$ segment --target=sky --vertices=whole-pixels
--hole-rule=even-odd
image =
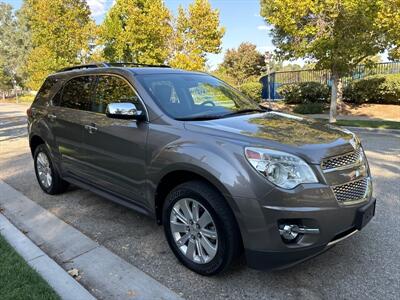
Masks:
[[[260,7],[259,0],[209,0],[213,8],[219,9],[221,25],[225,27],[226,31],[222,44],[222,53],[209,55],[208,60],[209,65],[213,70],[223,60],[223,56],[226,49],[238,47],[242,42],[250,42],[256,45],[259,51],[263,52],[274,50],[268,28],[259,14]],[[87,0],[92,12],[93,18],[100,24],[104,16],[108,10],[112,5],[114,0]],[[180,5],[187,7],[193,0],[165,0],[166,5],[170,8],[173,13],[176,13],[177,9]],[[0,0],[10,4],[16,9],[20,7],[22,0]]]

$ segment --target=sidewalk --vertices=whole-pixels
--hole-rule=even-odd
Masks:
[[[8,242],[32,265],[63,299],[94,299],[89,293],[81,287],[80,283],[92,294],[97,298],[106,299],[139,299],[144,300],[151,299],[176,300],[183,299],[154,279],[89,238],[79,231],[58,218],[7,184],[0,180],[0,206],[3,210],[0,216],[2,232],[4,228],[8,228],[5,235]],[[63,270],[71,270],[76,269],[80,277],[79,284]],[[86,296],[80,296],[72,292],[75,286],[80,286],[82,295],[86,292]],[[35,257],[43,262],[35,264],[30,259]],[[10,225],[7,219],[11,221],[20,231]],[[69,282],[63,285],[62,282]]]
[[[73,300],[77,299],[84,300],[94,300],[95,298],[52,259],[30,240],[8,220],[5,216],[0,213],[0,233],[6,240],[27,263],[32,268],[38,272],[44,280],[48,282],[53,289],[62,299],[69,300]]]
[[[388,119],[372,118],[367,116],[351,115],[338,115],[336,119],[339,120],[347,120],[354,121],[352,120],[371,121],[387,121],[400,122],[400,115],[398,119],[391,119],[393,118]],[[329,114],[308,114],[304,116],[306,116],[311,118],[320,119],[329,119]]]

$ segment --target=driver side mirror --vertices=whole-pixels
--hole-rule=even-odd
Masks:
[[[128,119],[143,120],[145,117],[142,111],[138,111],[136,107],[133,103],[126,102],[123,102],[119,103],[109,103],[106,108],[106,116],[110,118],[121,119]]]

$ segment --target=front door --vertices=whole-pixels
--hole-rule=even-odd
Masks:
[[[146,145],[148,129],[148,123],[144,121],[113,119],[106,116],[105,111],[108,103],[125,102],[131,102],[140,110],[144,109],[143,105],[130,84],[124,78],[114,75],[99,75],[89,113],[85,119],[84,142],[85,151],[87,156],[85,160],[89,169],[88,179],[110,192],[135,202],[140,205],[145,203],[145,165]]]

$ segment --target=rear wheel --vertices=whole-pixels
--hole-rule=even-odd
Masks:
[[[213,187],[206,183],[199,181],[191,181],[178,186],[170,192],[165,201],[163,213],[163,221],[166,237],[172,250],[181,263],[190,269],[202,275],[211,275],[219,273],[226,269],[232,262],[240,252],[241,242],[240,234],[238,229],[232,212],[224,199]]]
[[[61,178],[58,172],[55,168],[51,160],[49,152],[45,144],[40,144],[42,145],[37,146],[34,153],[34,161],[35,173],[39,184],[42,190],[47,193],[52,195],[61,193],[65,191],[69,184]]]

